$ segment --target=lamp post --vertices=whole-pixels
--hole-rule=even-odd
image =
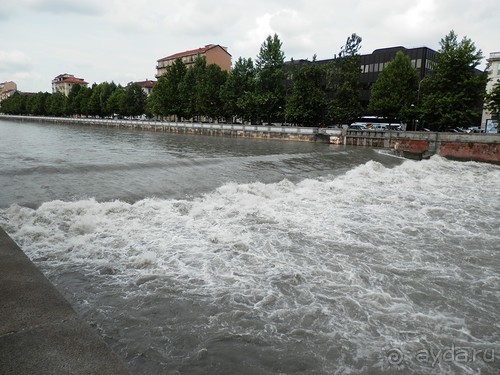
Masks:
[[[415,105],[413,104],[411,104],[411,108],[412,124],[412,130],[414,131],[416,130],[415,125]]]
[[[419,81],[417,93],[417,103],[416,107],[419,111],[420,113],[420,97],[421,85],[425,78],[425,77]],[[418,121],[420,124],[420,119]]]

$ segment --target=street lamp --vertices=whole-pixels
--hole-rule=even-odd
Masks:
[[[416,130],[415,125],[415,105],[413,104],[411,104],[411,108],[412,120],[412,127],[413,129],[411,130],[415,131]]]

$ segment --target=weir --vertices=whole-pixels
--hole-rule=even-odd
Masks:
[[[175,122],[145,120],[122,120],[91,118],[70,118],[0,115],[0,118],[18,121],[33,121],[53,123],[111,127],[160,132],[201,135],[241,137],[260,139],[277,139],[297,141],[332,143],[332,144],[382,148],[389,149],[402,156],[420,160],[436,154],[454,160],[487,162],[496,164],[500,164],[500,134],[476,134],[433,132],[364,130],[338,129],[273,125],[257,125],[214,123]]]
[[[65,299],[37,268],[4,230],[0,227],[0,373],[5,374],[88,374],[114,375],[129,374],[131,373],[94,330],[80,318]]]

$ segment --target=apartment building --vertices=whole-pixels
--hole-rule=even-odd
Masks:
[[[166,74],[168,67],[173,64],[176,59],[180,58],[185,65],[189,67],[193,64],[198,57],[204,57],[207,64],[217,64],[221,69],[229,72],[231,68],[231,56],[228,52],[226,47],[214,44],[210,44],[200,48],[177,53],[171,55],[158,60],[156,68],[157,70],[156,78]]]
[[[52,93],[56,93],[58,92],[62,93],[66,96],[68,96],[70,92],[74,85],[80,85],[86,87],[88,86],[88,83],[83,80],[82,78],[78,78],[73,75],[65,73],[66,74],[61,74],[56,77],[52,80]]]
[[[489,94],[496,83],[500,81],[500,52],[492,52],[487,60],[487,69],[489,80],[486,89]],[[488,109],[484,109],[482,114],[481,129],[489,133],[495,133],[499,132],[498,127],[500,120],[499,118],[494,116]]]
[[[15,82],[11,81],[7,82],[0,83],[0,102],[6,99],[12,95],[17,91],[17,86]]]

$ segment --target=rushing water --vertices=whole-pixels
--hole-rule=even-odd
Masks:
[[[371,149],[351,148],[322,144],[209,137],[0,121],[0,223],[86,320],[90,322],[136,374],[495,374],[500,372],[500,167],[487,164],[455,162],[436,157],[420,162],[399,159]]]

